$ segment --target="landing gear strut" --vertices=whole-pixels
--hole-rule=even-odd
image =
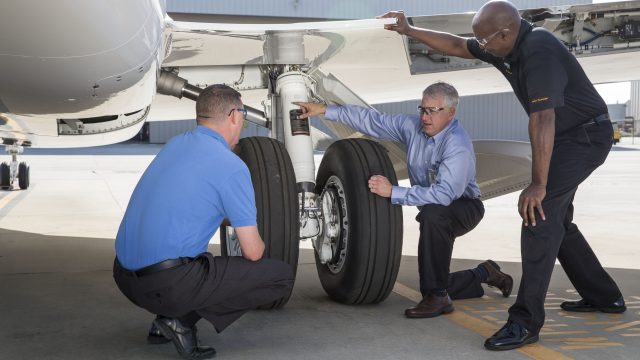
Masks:
[[[16,144],[6,145],[6,151],[10,154],[12,159],[9,163],[3,161],[0,165],[0,188],[4,190],[11,190],[16,179],[17,178],[20,189],[24,190],[29,187],[30,179],[30,172],[29,165],[25,162],[18,163],[17,159],[17,155],[23,153],[23,147]]]

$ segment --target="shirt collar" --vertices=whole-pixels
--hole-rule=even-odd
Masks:
[[[519,57],[521,43],[526,35],[530,33],[533,29],[533,25],[527,21],[521,18],[521,22],[519,31],[518,36],[514,45],[512,52],[505,57],[504,60],[509,63],[512,63],[517,61]]]
[[[198,125],[195,130],[200,133],[210,136],[215,139],[216,139],[222,143],[229,149],[230,149],[230,147],[226,140],[225,141],[224,137],[214,130],[210,128],[200,125]]]

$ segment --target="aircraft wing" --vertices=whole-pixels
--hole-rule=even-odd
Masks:
[[[249,66],[278,62],[268,53],[269,43],[267,34],[275,32],[304,32],[305,57],[309,62],[303,65],[308,68],[318,67],[337,78],[369,104],[396,102],[420,98],[422,90],[428,85],[439,80],[447,81],[457,88],[461,96],[511,91],[510,85],[498,71],[478,60],[466,60],[447,56],[396,33],[382,28],[382,20],[357,20],[316,23],[274,24],[222,24],[177,22],[173,24],[173,50],[162,66],[224,66],[245,65],[245,72]],[[640,0],[615,3],[567,6],[524,10],[520,12],[524,18],[551,31],[572,50],[593,83],[601,83],[640,80],[640,38],[637,33],[622,31],[627,26],[636,26],[639,20]],[[468,37],[472,36],[471,25],[472,13],[409,17],[414,25]]]

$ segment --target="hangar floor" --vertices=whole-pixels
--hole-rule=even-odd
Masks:
[[[484,350],[481,343],[506,320],[506,311],[515,298],[504,299],[490,288],[482,298],[455,302],[456,312],[433,319],[405,319],[402,312],[418,298],[417,260],[415,256],[416,230],[412,209],[405,208],[405,245],[399,277],[393,292],[382,304],[366,306],[345,306],[328,300],[318,280],[311,250],[301,250],[297,281],[290,301],[283,310],[250,312],[220,335],[208,323],[199,323],[201,342],[214,346],[222,359],[328,359],[459,359],[569,358],[590,359],[637,358],[640,348],[640,302],[638,225],[640,196],[637,185],[640,174],[640,147],[616,145],[607,162],[580,189],[576,198],[576,220],[599,256],[624,293],[629,310],[622,315],[566,313],[559,308],[561,300],[578,298],[560,267],[555,270],[547,298],[547,320],[538,344],[515,351],[496,353]],[[0,192],[0,359],[164,359],[179,358],[172,345],[146,345],[145,335],[152,316],[130,304],[118,291],[112,279],[113,237],[136,180],[160,147],[151,145],[122,144],[96,149],[68,150],[32,150],[20,159],[31,162],[33,187],[26,191]],[[452,270],[468,268],[487,258],[494,258],[513,276],[517,286],[520,276],[518,226],[516,194],[486,201],[487,213],[479,228],[457,241]],[[213,243],[210,251],[217,253],[219,248]]]

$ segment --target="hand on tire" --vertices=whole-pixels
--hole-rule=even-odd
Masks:
[[[368,184],[369,190],[373,193],[386,198],[390,198],[392,190],[392,185],[389,180],[385,177],[380,175],[374,175],[369,179]]]

